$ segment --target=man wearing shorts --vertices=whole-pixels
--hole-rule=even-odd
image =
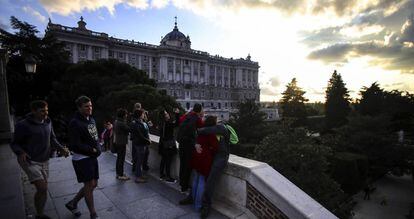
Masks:
[[[34,196],[34,203],[36,210],[36,218],[43,219],[51,218],[43,213],[44,208],[47,198],[47,181],[49,169],[48,166],[48,162],[51,151],[51,144],[60,150],[62,154],[66,157],[69,155],[68,149],[64,147],[57,141],[52,125],[51,120],[48,116],[48,106],[47,102],[41,100],[37,100],[30,103],[31,112],[22,120],[16,123],[13,141],[11,144],[12,149],[18,158],[18,163],[27,175],[30,182],[36,186],[36,192]]]
[[[71,151],[73,151],[72,161],[75,172],[79,183],[83,183],[84,185],[79,191],[75,197],[64,205],[76,216],[80,216],[80,212],[77,208],[77,203],[83,198],[84,198],[90,213],[90,219],[98,218],[96,212],[94,205],[93,192],[97,185],[97,182],[99,178],[98,163],[97,158],[101,153],[98,144],[98,133],[95,121],[92,117],[92,106],[91,99],[85,96],[81,96],[75,101],[79,111],[74,116],[69,125],[69,147]]]

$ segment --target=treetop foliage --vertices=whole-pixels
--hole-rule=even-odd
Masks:
[[[347,122],[347,116],[351,110],[349,100],[350,100],[349,96],[349,92],[344,83],[340,74],[335,70],[332,75],[328,83],[326,91],[325,114],[325,118],[326,127],[329,129],[343,125]]]
[[[247,101],[241,102],[237,105],[237,112],[231,114],[232,118],[231,118],[230,122],[233,127],[237,132],[241,143],[259,143],[263,138],[264,128],[264,124],[265,114],[260,111],[260,104],[258,104],[252,99],[248,99]]]
[[[286,89],[282,94],[282,98],[281,103],[282,114],[284,118],[287,117],[295,118],[297,119],[299,124],[304,124],[307,115],[306,112],[305,102],[309,101],[303,96],[306,92],[301,89],[297,84],[297,82],[296,78],[293,78],[290,83],[287,84]]]

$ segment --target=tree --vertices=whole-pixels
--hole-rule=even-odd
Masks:
[[[360,92],[361,98],[358,105],[357,106],[357,110],[361,115],[365,115],[376,116],[383,112],[384,108],[385,94],[384,90],[380,88],[378,83],[376,82],[369,87],[363,87]]]
[[[136,85],[130,85],[122,90],[118,90],[110,92],[102,97],[98,98],[97,104],[100,108],[99,110],[104,118],[109,118],[107,117],[113,116],[114,112],[120,107],[128,109],[133,109],[135,103],[140,102],[150,113],[151,120],[154,124],[158,124],[158,111],[165,109],[171,109],[179,106],[179,105],[174,98],[158,90],[152,86],[145,84],[138,84]]]
[[[414,132],[414,95],[407,92],[397,91],[399,90],[392,90],[394,91],[389,91],[385,93],[384,104],[383,108],[385,113],[391,116],[391,131],[397,131],[403,130],[405,131]]]
[[[255,159],[262,161],[267,163],[324,206],[328,209],[332,211],[341,218],[345,218],[349,215],[350,209],[349,207],[344,208],[341,204],[345,202],[346,196],[340,188],[339,184],[334,181],[327,173],[329,164],[327,159],[332,153],[329,147],[319,144],[307,135],[308,131],[303,128],[294,128],[286,119],[272,134],[264,138],[261,144],[255,149]]]
[[[414,119],[414,95],[407,92],[402,92],[397,90],[389,91],[385,91],[375,82],[369,87],[363,87],[360,92],[361,98],[356,106],[357,110],[361,115],[378,116],[383,114],[388,116],[391,120],[390,126],[390,130],[397,131],[401,130],[408,131],[413,131]]]
[[[156,90],[156,84],[154,80],[149,78],[144,71],[135,68],[127,64],[114,59],[106,60],[103,59],[95,61],[89,61],[78,63],[69,67],[66,72],[62,75],[61,80],[55,81],[52,94],[49,99],[52,104],[64,115],[71,115],[75,109],[73,102],[79,95],[87,95],[93,100],[94,106],[94,115],[99,123],[105,119],[112,118],[117,108],[122,107],[132,111],[134,102],[141,102],[146,110],[154,110],[161,106],[178,107],[178,105],[174,99],[163,92]]]
[[[68,53],[63,49],[64,47],[62,43],[57,42],[55,38],[49,34],[42,38],[37,37],[38,31],[35,26],[31,25],[27,22],[23,22],[12,16],[10,20],[12,28],[17,31],[14,33],[10,33],[5,30],[0,28],[0,43],[8,50],[9,60],[7,67],[7,73],[10,104],[14,107],[16,115],[22,115],[28,111],[28,103],[33,99],[43,99],[48,96],[52,88],[52,81],[58,79],[68,66]],[[34,57],[37,62],[37,72],[33,75],[26,73],[24,66],[24,58],[30,55]]]
[[[380,176],[395,166],[400,158],[399,149],[396,144],[397,140],[397,135],[391,132],[389,128],[391,121],[389,116],[384,114],[380,116],[364,116],[356,114],[349,117],[349,124],[338,129],[338,133],[340,133],[341,139],[341,143],[345,149],[345,151],[364,155],[370,160],[371,175],[375,177]]]
[[[306,112],[305,102],[309,101],[303,96],[306,92],[301,89],[297,84],[296,78],[293,78],[291,82],[286,86],[286,90],[282,93],[282,100],[281,102],[282,114],[284,118],[294,118],[297,120],[297,124],[304,124],[307,115]]]
[[[326,91],[325,114],[325,122],[328,129],[330,129],[344,125],[347,121],[346,117],[347,117],[350,111],[349,100],[349,92],[345,86],[345,84],[342,79],[341,75],[335,70],[330,79]]]
[[[232,118],[230,121],[231,124],[236,130],[240,139],[240,143],[256,143],[260,142],[263,138],[264,128],[264,122],[265,114],[260,111],[260,105],[256,103],[253,99],[248,99],[247,101],[241,102],[237,105],[237,112],[232,114]]]

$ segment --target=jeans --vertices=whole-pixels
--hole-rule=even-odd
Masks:
[[[126,145],[120,145],[116,144],[115,146],[117,155],[116,166],[116,172],[117,176],[123,176],[124,174],[124,166],[126,151]]]
[[[132,145],[131,149],[132,157],[132,161],[131,159],[132,165],[132,170],[135,171],[136,167],[136,147]]]
[[[148,149],[145,151],[143,163],[143,168],[145,171],[149,170],[148,162],[149,154],[149,149]]]
[[[142,170],[145,154],[147,150],[148,152],[148,145],[133,145],[134,148],[135,146],[136,154],[136,168],[135,173],[136,177],[140,177],[144,174],[142,174]]]
[[[227,154],[221,154],[217,153],[214,157],[210,173],[207,179],[203,196],[202,201],[203,208],[204,207],[210,208],[211,204],[211,200],[213,196],[217,182],[222,172],[227,165],[228,163],[229,155]]]

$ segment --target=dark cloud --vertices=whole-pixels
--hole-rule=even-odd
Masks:
[[[407,0],[403,1],[399,0],[383,0],[376,7],[372,7],[368,8],[363,12],[359,15],[354,18],[351,22],[353,24],[364,24],[373,25],[377,24],[378,25],[385,26],[388,30],[393,31],[397,31],[401,26],[404,22],[407,17],[414,11],[414,0]],[[397,7],[398,9],[394,11],[394,12],[390,14],[386,14],[386,10],[391,7]]]
[[[414,0],[409,0],[405,1],[401,0],[393,1],[387,0],[383,0],[368,8],[361,14],[355,17],[348,23],[342,26],[330,27],[318,30],[301,33],[306,36],[302,42],[310,46],[319,46],[329,44],[324,48],[315,50],[308,55],[308,59],[319,60],[328,63],[334,63],[339,64],[348,62],[349,59],[354,57],[369,56],[377,58],[369,64],[379,66],[385,69],[394,70],[399,70],[406,73],[414,73],[414,20],[413,16],[414,8]],[[355,27],[362,29],[364,27],[369,27],[372,25],[378,25],[383,27],[382,31],[354,38],[348,37],[347,38],[340,34],[342,28]],[[389,7],[396,7],[393,13],[389,13]]]
[[[218,7],[219,6],[231,9],[244,7],[251,8],[275,8],[283,12],[291,13],[300,12],[305,12],[307,8],[303,6],[307,4],[307,0],[279,0],[267,2],[262,0],[221,0],[223,1],[219,1]],[[200,5],[204,4],[205,2],[197,0],[195,0],[196,3]]]
[[[375,40],[383,40],[385,35],[389,35],[392,32],[400,32],[401,27],[406,19],[414,12],[414,0],[380,0],[379,2],[366,8],[354,17],[353,17],[351,21],[341,26],[335,26],[311,31],[301,32],[298,34],[304,38],[302,42],[311,47],[315,47],[328,44],[348,43],[363,42]],[[354,28],[362,30],[373,25],[377,25],[384,28],[383,30],[377,33],[373,33],[357,37],[351,37],[341,34],[341,30],[345,28]],[[327,5],[333,5],[335,3],[327,0],[319,0],[319,5],[326,1],[331,2]],[[344,1],[342,4],[352,5],[352,1]],[[396,9],[392,13],[388,12],[391,7]],[[331,6],[326,5],[324,10]]]
[[[414,24],[413,26],[414,19],[413,17],[414,15],[411,15],[410,19],[407,19],[407,20],[402,27],[401,32],[401,36],[400,41],[404,43],[405,42],[407,42],[414,43]]]
[[[309,59],[320,60],[329,63],[340,63],[347,62],[348,58],[354,57],[369,56],[377,58],[369,64],[379,66],[385,69],[394,70],[399,70],[405,73],[414,73],[414,45],[413,47],[414,31],[413,18],[409,18],[402,28],[401,37],[397,36],[391,36],[389,44],[385,44],[382,42],[374,42],[376,41],[357,43],[348,43],[336,44],[311,52],[308,56]]]
[[[334,43],[341,42],[345,40],[345,37],[338,33],[341,29],[342,28],[338,26],[336,27],[330,27],[312,31],[303,31],[299,33],[299,34],[305,38],[301,41],[310,47],[314,47],[318,46],[323,43]]]
[[[349,52],[353,50],[353,44],[342,43],[340,44],[335,44],[322,49],[311,52],[308,56],[309,59],[315,59],[322,60],[325,62],[347,62],[347,58],[346,56]]]
[[[333,9],[337,15],[341,16],[349,13],[353,11],[351,9],[355,6],[356,0],[318,0],[315,5],[313,9],[313,13],[319,13],[327,11]]]

